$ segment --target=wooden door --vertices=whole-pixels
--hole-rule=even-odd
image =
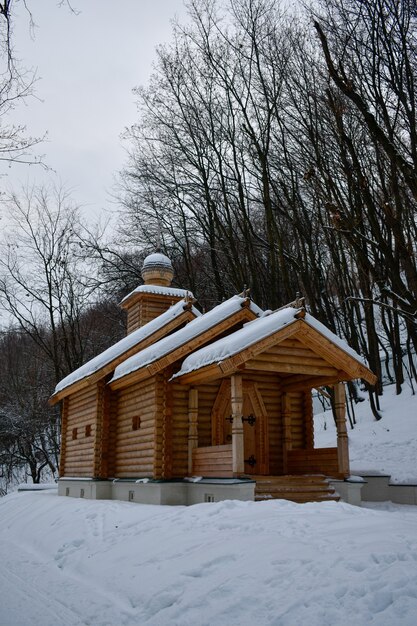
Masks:
[[[268,420],[265,406],[256,383],[249,381],[243,381],[243,406],[242,410],[243,418],[245,473],[250,475],[257,474],[269,474],[268,443]],[[224,380],[220,388],[214,404],[211,416],[212,422],[212,445],[219,445],[230,444],[232,440],[231,407],[230,398],[230,381]]]

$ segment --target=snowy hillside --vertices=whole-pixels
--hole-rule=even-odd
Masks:
[[[395,396],[395,385],[384,387],[384,394],[380,400],[382,417],[381,421],[376,421],[372,414],[367,401],[355,405],[355,411],[357,423],[352,431],[348,424],[350,464],[352,474],[375,473],[391,474],[392,482],[417,484],[417,395],[412,395],[409,387],[405,385],[401,395]],[[335,446],[336,442],[336,432],[331,412],[327,412],[315,416],[315,447]]]
[[[1,626],[143,626],[254,626],[331,626],[376,624],[380,626],[414,626],[417,613],[417,507],[389,505],[388,510],[371,510],[333,502],[298,505],[286,501],[252,502],[229,501],[184,507],[151,506],[111,501],[91,501],[60,497],[51,492],[14,493],[0,500],[0,584],[1,588],[0,619]]]

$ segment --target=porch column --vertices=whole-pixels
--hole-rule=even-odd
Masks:
[[[338,458],[339,472],[345,476],[350,475],[349,461],[348,436],[346,426],[346,409],[345,388],[343,383],[337,383],[334,388],[335,413],[337,430],[337,440]]]
[[[198,389],[190,389],[189,392],[188,417],[189,421],[188,442],[188,472],[191,477],[193,471],[193,450],[198,447]]]
[[[231,407],[233,420],[232,425],[232,459],[233,475],[238,476],[244,473],[244,440],[242,416],[243,404],[243,394],[242,375],[231,375]]]
[[[288,452],[291,448],[291,411],[290,398],[288,393],[283,393],[282,398],[282,428],[283,464],[283,473],[286,474],[288,473]]]

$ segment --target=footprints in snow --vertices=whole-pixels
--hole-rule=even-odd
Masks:
[[[223,565],[226,563],[232,563],[236,561],[236,555],[223,555],[203,563],[198,567],[183,572],[184,575],[193,578],[201,578],[209,575],[216,571],[218,567]]]
[[[79,548],[84,545],[85,541],[82,539],[74,539],[73,541],[64,544],[58,549],[56,554],[54,558],[57,563],[58,568],[62,569],[68,557],[77,552],[78,552]]]
[[[96,513],[90,513],[85,516],[85,522],[86,538],[77,538],[70,542],[63,544],[57,551],[54,558],[57,563],[58,568],[62,569],[67,561],[72,555],[76,555],[80,548],[91,550],[91,543],[102,542],[104,533],[103,528],[103,520],[101,516]]]

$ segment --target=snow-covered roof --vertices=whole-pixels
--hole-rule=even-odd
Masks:
[[[186,358],[183,363],[180,371],[172,377],[175,378],[214,363],[219,363],[231,357],[284,327],[298,321],[296,315],[301,310],[291,307],[287,307],[245,324],[243,328],[226,337],[198,350]],[[363,364],[362,358],[343,340],[310,315],[306,314],[303,321],[310,325],[348,354]]]
[[[334,344],[359,362],[366,367],[368,367],[366,360],[353,349],[349,346],[347,342],[334,333],[318,320],[311,315],[310,314],[306,314],[304,321],[314,328],[328,339]]]
[[[182,298],[187,298],[194,299],[193,294],[187,290],[170,287],[155,285],[140,285],[135,289],[123,298],[120,304],[122,304],[130,298],[133,294],[140,293],[144,293],[160,295]]]
[[[202,315],[174,333],[164,338],[121,363],[115,370],[112,382],[130,373],[148,365],[156,361],[210,329],[214,327],[227,318],[240,311],[247,300],[240,296],[236,295]],[[257,315],[262,314],[262,310],[250,300],[249,306],[250,310]]]
[[[165,312],[143,326],[137,329],[101,353],[84,364],[59,382],[55,388],[54,395],[67,387],[82,379],[95,373],[150,336],[184,312],[184,307],[188,305],[185,299],[172,306]],[[202,314],[194,307],[190,308],[197,319]]]
[[[155,266],[160,267],[167,267],[172,269],[172,262],[167,256],[162,253],[151,253],[144,259],[143,268],[147,268]]]

